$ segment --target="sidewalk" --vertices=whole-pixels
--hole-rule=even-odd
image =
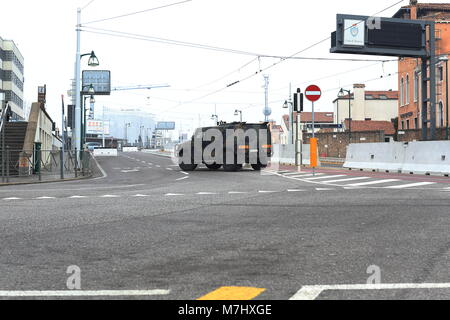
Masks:
[[[10,186],[17,185],[34,184],[45,183],[60,182],[78,180],[89,178],[93,175],[82,176],[80,173],[77,178],[76,178],[74,173],[65,173],[62,181],[60,175],[61,174],[42,174],[40,181],[38,175],[34,175],[22,177],[15,176],[9,177],[9,181],[10,182],[6,183],[6,176],[3,183],[0,177],[0,187]]]

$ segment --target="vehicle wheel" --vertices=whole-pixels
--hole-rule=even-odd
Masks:
[[[236,165],[232,164],[234,165],[224,165],[224,171],[229,172],[237,172],[241,170],[243,166],[241,165]]]
[[[253,164],[251,165],[253,169],[253,170],[257,171],[261,171],[264,166],[260,164]]]
[[[187,171],[194,171],[197,167],[197,165],[195,164],[190,164],[188,165],[183,163],[178,166],[182,169],[180,170]]]
[[[223,165],[217,164],[206,164],[206,166],[209,170],[214,171],[215,171],[219,170],[222,166]]]

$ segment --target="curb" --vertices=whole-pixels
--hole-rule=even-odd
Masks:
[[[91,179],[93,176],[93,174],[90,174],[89,176],[77,178],[73,178],[60,180],[40,181],[34,182],[22,182],[4,183],[0,183],[0,188],[3,187],[11,186],[26,185],[36,185],[41,184],[58,183],[67,182],[84,180]]]

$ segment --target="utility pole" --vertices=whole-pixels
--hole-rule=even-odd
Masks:
[[[81,151],[82,150],[81,139],[81,84],[81,65],[81,48],[81,8],[77,8],[77,22],[76,31],[77,35],[76,46],[75,74],[75,127],[72,131],[72,145],[74,149],[76,148]]]
[[[269,106],[269,77],[268,75],[264,75],[265,85],[264,84],[265,92],[265,108],[264,112],[265,118],[265,122],[268,122],[269,120],[270,111]]]

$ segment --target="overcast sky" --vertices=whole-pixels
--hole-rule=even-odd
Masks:
[[[104,106],[111,108],[141,108],[157,115],[158,120],[183,122],[183,127],[199,125],[199,115],[203,124],[207,124],[216,107],[220,119],[233,122],[235,109],[243,110],[245,121],[262,121],[264,103],[263,74],[249,76],[281,60],[226,52],[221,52],[83,32],[82,37],[82,54],[95,50],[101,64],[99,68],[111,70],[114,86],[169,84],[171,88],[140,91],[117,92],[107,97],[97,97],[97,111]],[[289,56],[329,37],[335,29],[337,13],[371,15],[393,5],[397,0],[360,1],[348,0],[319,2],[291,0],[193,0],[182,4],[127,17],[85,25],[91,27],[194,43],[265,55]],[[25,59],[25,100],[31,103],[37,99],[37,86],[47,84],[48,92],[48,110],[58,122],[60,118],[60,94],[67,95],[74,72],[76,8],[85,6],[90,0],[17,0],[3,2],[1,6],[0,37],[15,40]],[[377,80],[372,80],[397,72],[397,63],[316,61],[304,60],[290,60],[283,62],[264,72],[270,76],[269,98],[274,120],[281,121],[283,103],[289,96],[289,83],[304,90],[308,84],[318,84],[325,93],[317,105],[318,111],[332,111],[332,102],[341,86],[350,89],[353,83],[366,83],[368,90],[397,90],[397,75]],[[83,23],[161,6],[183,0],[95,0],[81,13]],[[297,55],[303,57],[317,57],[379,59],[381,57],[337,55],[329,54],[330,40],[326,41]],[[404,1],[380,15],[391,16],[403,5],[407,5],[409,1]],[[232,83],[249,78],[228,89],[212,94]],[[83,69],[88,69],[86,60],[82,60]]]

